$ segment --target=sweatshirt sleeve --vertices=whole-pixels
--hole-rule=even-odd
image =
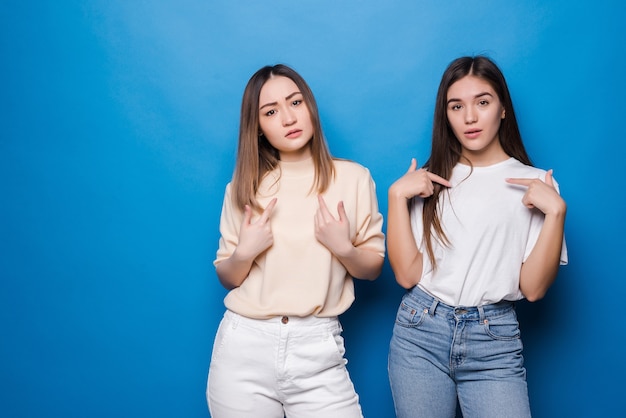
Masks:
[[[242,217],[242,213],[234,207],[232,199],[232,190],[230,182],[226,187],[222,208],[220,220],[220,236],[219,245],[214,263],[215,266],[220,262],[230,257],[238,244],[239,233]]]
[[[379,210],[375,184],[369,172],[366,168],[365,172],[359,184],[357,211],[357,216],[356,235],[353,244],[356,247],[369,249],[375,251],[384,257],[385,251],[384,235],[382,231],[383,219],[382,215]]]

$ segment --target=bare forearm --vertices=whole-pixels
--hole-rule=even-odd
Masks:
[[[423,264],[423,255],[419,250],[412,232],[408,203],[411,198],[426,198],[434,194],[434,182],[447,187],[451,187],[450,181],[424,169],[417,170],[417,161],[413,157],[409,169],[404,175],[391,185],[388,191],[388,218],[387,235],[389,259],[398,284],[407,289],[414,287],[421,279]]]
[[[247,277],[252,266],[254,258],[240,257],[236,251],[229,258],[216,265],[216,272],[221,284],[227,289],[230,290],[240,286]]]
[[[543,298],[555,279],[557,275],[560,264],[560,259],[563,240],[565,212],[546,216],[542,229],[532,252],[522,266],[520,277],[520,290],[529,301],[535,301]]]
[[[378,253],[372,250],[359,248],[352,246],[343,254],[334,254],[346,269],[351,276],[356,278],[368,280],[375,280],[380,274],[383,266],[384,258]]]
[[[407,289],[411,288],[417,284],[421,278],[422,266],[423,261],[422,254],[418,249],[411,228],[409,211],[406,198],[395,196],[391,189],[389,193],[388,205],[387,244],[389,261],[397,281],[399,285]]]

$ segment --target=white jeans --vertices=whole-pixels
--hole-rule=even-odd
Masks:
[[[346,362],[341,326],[337,318],[295,317],[277,317],[265,320],[250,319],[227,310],[221,322],[215,339],[208,378],[207,391],[207,401],[212,418],[284,418],[324,417],[329,418],[362,418],[358,397],[345,366]]]

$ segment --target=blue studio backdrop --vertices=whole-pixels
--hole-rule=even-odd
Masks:
[[[412,156],[424,163],[429,153],[434,100],[440,77],[448,62],[461,55],[487,54],[501,66],[508,80],[525,143],[536,166],[553,169],[569,207],[566,232],[570,260],[543,301],[519,304],[532,408],[535,417],[625,416],[623,393],[625,327],[622,320],[626,270],[622,262],[625,231],[621,168],[626,150],[623,119],[626,7],[622,1],[393,0],[161,1],[8,1],[0,3],[0,379],[0,415],[7,417],[206,417],[205,384],[214,335],[223,312],[224,289],[219,285],[213,266],[223,192],[234,167],[241,97],[247,79],[264,64],[286,63],[301,73],[314,90],[332,154],[367,165],[375,179],[381,210],[386,215],[388,186],[407,169]],[[351,373],[367,418],[388,418],[394,415],[386,368],[388,344],[401,293],[387,262],[376,282],[357,282],[357,302],[341,317]]]

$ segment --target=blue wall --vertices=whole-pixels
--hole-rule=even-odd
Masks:
[[[526,145],[537,167],[553,168],[569,207],[566,231],[570,260],[544,301],[519,306],[534,417],[603,416],[623,408],[624,344],[626,329],[622,320],[626,272],[622,258],[625,229],[622,167],[625,153],[624,127],[626,6],[620,1],[571,2],[567,1],[398,0],[382,2],[352,0],[244,1],[72,1],[4,1],[0,7],[0,358],[0,415],[11,417],[206,417],[205,380],[214,334],[222,314],[224,294],[213,271],[222,194],[233,169],[241,94],[250,75],[263,65],[281,62],[291,65],[305,77],[315,92],[332,153],[368,165],[377,183],[381,210],[386,213],[386,189],[408,166],[411,155],[423,162],[428,155],[434,96],[444,66],[459,55],[486,53],[498,62],[508,78]],[[378,281],[357,283],[357,301],[343,318],[350,368],[367,418],[394,416],[386,371],[387,346],[401,293],[387,264]]]

